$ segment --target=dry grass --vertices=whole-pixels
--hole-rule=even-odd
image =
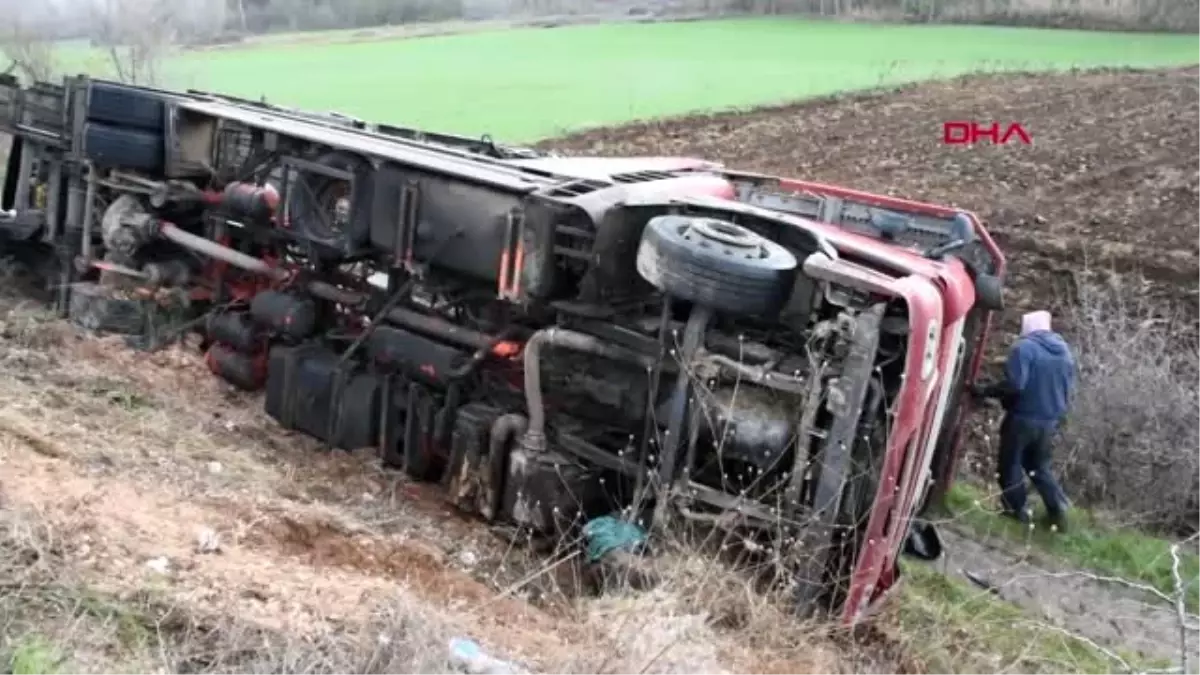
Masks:
[[[1189,532],[1195,531],[1197,511],[1200,507],[1200,447],[1196,444],[1200,425],[1200,361],[1194,323],[1190,324],[1167,307],[1142,300],[1139,277],[1111,274],[1105,280],[1080,282],[1062,320],[1079,362],[1079,388],[1057,451],[1065,483],[1078,503],[1117,513],[1126,524]]]
[[[4,512],[0,537],[0,572],[13,581],[0,596],[0,614],[7,617],[0,659],[39,663],[38,671],[161,669],[173,672],[446,672],[446,640],[456,634],[437,611],[403,593],[379,603],[367,621],[337,625],[325,634],[297,637],[227,616],[203,616],[198,609],[174,604],[155,591],[111,594],[89,589],[67,561],[55,531],[34,513]],[[775,605],[748,589],[740,578],[728,572],[719,584],[712,568],[688,564],[687,570],[650,594],[618,594],[577,603],[582,626],[594,639],[594,649],[581,650],[577,658],[545,665],[549,672],[654,673],[727,672],[725,663],[740,663],[742,672],[795,672],[801,658],[810,665],[803,672],[848,672],[831,642],[820,644],[826,633],[792,621]],[[714,614],[741,613],[745,622],[734,630],[716,630]]]
[[[338,626],[336,631],[316,637],[290,635],[230,616],[208,616],[199,608],[175,602],[152,590],[112,593],[89,587],[83,574],[69,562],[58,533],[39,514],[15,510],[0,511],[0,578],[7,579],[0,587],[0,636],[0,661],[12,672],[53,672],[130,671],[268,673],[446,672],[446,642],[453,633],[437,613],[405,594],[378,599],[367,620]]]
[[[446,644],[457,633],[440,611],[404,592],[385,599],[377,598],[366,619],[356,622],[339,622],[318,633],[294,635],[233,616],[209,614],[201,607],[174,599],[161,589],[110,591],[88,585],[87,575],[74,568],[59,532],[37,513],[7,510],[0,515],[0,574],[11,581],[0,590],[0,616],[5,617],[0,659],[15,672],[106,672],[129,671],[271,673],[332,672],[447,672]],[[797,621],[778,602],[751,589],[741,574],[699,558],[667,556],[658,562],[665,582],[650,593],[613,593],[600,598],[559,598],[572,602],[579,625],[591,644],[572,658],[542,664],[543,672],[617,673],[770,672],[869,672],[896,670],[865,653],[857,658],[847,649],[853,642],[824,625]]]

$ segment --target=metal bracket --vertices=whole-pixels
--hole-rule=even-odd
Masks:
[[[815,487],[811,514],[808,522],[797,535],[796,550],[804,557],[799,572],[801,576],[797,600],[807,606],[827,589],[827,584],[821,583],[838,551],[833,545],[833,536],[840,511],[856,434],[873,370],[879,339],[879,328],[886,306],[880,302],[854,317],[850,346],[839,378],[830,385],[825,407],[834,415],[820,450],[820,469]]]
[[[685,486],[691,467],[685,466],[682,478],[677,475],[678,454],[686,431],[689,403],[693,389],[690,373],[686,365],[690,363],[694,354],[703,344],[704,335],[713,317],[712,309],[697,304],[692,309],[684,329],[681,344],[676,354],[681,366],[670,403],[667,428],[661,443],[658,479],[659,493],[654,516],[655,523],[661,522],[661,518],[676,488]]]
[[[405,182],[400,192],[399,199],[399,217],[398,229],[394,242],[393,265],[402,269],[409,274],[417,273],[419,267],[415,261],[415,250],[420,217],[420,183],[413,178]]]
[[[524,213],[518,208],[514,208],[507,214],[504,237],[504,244],[499,265],[498,299],[517,302],[520,296],[520,281],[523,250],[521,244],[524,221]]]

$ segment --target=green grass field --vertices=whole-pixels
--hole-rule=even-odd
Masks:
[[[1103,66],[1164,66],[1198,62],[1197,36],[1110,33],[993,27],[877,25],[774,18],[682,23],[604,25],[488,32],[417,39],[326,44],[263,44],[244,48],[180,54],[165,65],[166,85],[209,89],[311,109],[333,109],[367,118],[475,135],[487,132],[509,141],[528,141],[582,128],[709,109],[752,106],[845,91],[981,71],[1062,69]],[[76,47],[63,60],[68,69],[102,70],[103,60]]]

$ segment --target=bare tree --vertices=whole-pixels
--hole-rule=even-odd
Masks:
[[[92,5],[97,28],[116,76],[120,81],[132,84],[154,85],[159,83],[161,62],[169,48],[176,41],[177,21],[173,3],[169,0],[99,0]]]
[[[245,0],[236,0],[236,8],[239,20],[240,30],[244,33],[249,32],[246,9]]]
[[[51,79],[56,69],[52,43],[40,39],[26,30],[17,22],[5,29],[3,37],[0,37],[0,50],[10,62],[3,72],[5,74],[18,73],[31,81],[43,81]]]

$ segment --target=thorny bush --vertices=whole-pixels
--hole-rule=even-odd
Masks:
[[[1200,354],[1196,342],[1196,326],[1179,313],[1150,302],[1137,293],[1136,279],[1111,275],[1106,282],[1088,281],[1079,284],[1061,322],[1078,361],[1079,373],[1077,391],[1057,449],[1065,488],[1076,503],[1115,513],[1133,525],[1190,533],[1196,529],[1196,514],[1200,504],[1200,451],[1198,447]]]

